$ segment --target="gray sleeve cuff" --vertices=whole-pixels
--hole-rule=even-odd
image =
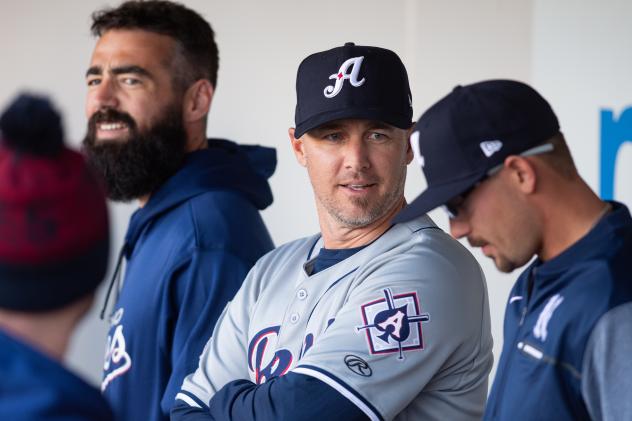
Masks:
[[[599,420],[617,420],[632,419],[632,400],[630,396],[632,389],[632,302],[628,302],[612,309],[602,317],[595,326],[589,338],[584,355],[582,366],[581,392],[592,419]]]

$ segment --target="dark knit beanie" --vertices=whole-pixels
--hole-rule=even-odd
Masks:
[[[104,277],[107,265],[109,248],[109,234],[107,210],[103,187],[88,167],[80,154],[65,147],[63,141],[63,131],[60,117],[47,99],[28,95],[19,95],[0,116],[0,308],[29,312],[51,310],[63,307],[94,291]]]

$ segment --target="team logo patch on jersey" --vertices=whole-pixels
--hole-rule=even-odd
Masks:
[[[546,339],[548,334],[548,325],[550,321],[553,314],[558,307],[565,299],[560,294],[556,294],[551,297],[539,315],[536,323],[533,329],[533,334],[535,338],[540,339],[543,343]]]
[[[264,384],[267,380],[284,375],[289,369],[293,360],[292,353],[286,349],[281,349],[275,350],[276,341],[281,326],[275,326],[263,329],[254,336],[249,345],[248,352],[248,362],[250,371],[254,374],[255,384]]]
[[[130,356],[126,349],[126,341],[123,332],[123,324],[120,324],[124,311],[121,307],[111,318],[112,327],[107,339],[106,352],[104,360],[104,373],[106,373],[101,384],[101,390],[104,391],[113,380],[129,371],[132,365]]]
[[[424,348],[421,323],[430,321],[430,315],[426,313],[420,313],[420,306],[416,291],[394,295],[389,288],[383,290],[384,297],[361,305],[361,311],[364,325],[356,328],[358,332],[365,330],[370,354],[398,353],[398,359],[404,360],[404,351],[420,350]]]

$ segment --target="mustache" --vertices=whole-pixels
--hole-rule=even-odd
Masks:
[[[486,245],[488,243],[480,239],[472,237],[467,237],[467,240],[471,247],[475,248],[478,247],[482,247]]]
[[[83,140],[83,150],[87,157],[89,164],[104,178],[107,188],[108,196],[115,201],[127,202],[155,191],[170,177],[178,171],[184,159],[186,133],[183,124],[180,108],[175,106],[167,106],[154,124],[141,131],[132,129],[136,126],[133,118],[124,112],[103,108],[89,117],[88,132]],[[127,124],[130,131],[125,142],[108,141],[98,142],[95,135],[98,123],[116,123]]]
[[[127,113],[120,111],[115,110],[111,108],[104,108],[97,111],[90,117],[89,122],[90,129],[96,129],[96,124],[104,122],[121,122],[127,125],[131,131],[136,130],[136,125],[135,121],[132,116]]]
[[[359,172],[355,172],[347,174],[341,178],[339,184],[375,184],[381,181],[380,177],[373,174],[368,174],[363,171]]]

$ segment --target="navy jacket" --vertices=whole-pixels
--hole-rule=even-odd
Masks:
[[[485,414],[486,420],[541,420],[632,419],[632,405],[629,400],[632,387],[632,365],[628,362],[632,351],[632,220],[628,210],[624,205],[612,202],[613,210],[599,221],[589,233],[556,257],[546,262],[536,261],[522,274],[511,292],[505,315],[503,350]]]
[[[197,368],[199,356],[223,308],[239,288],[250,268],[260,256],[273,248],[273,243],[258,212],[272,203],[272,195],[267,179],[275,170],[276,158],[274,149],[252,146],[241,146],[226,140],[210,139],[209,148],[189,154],[182,168],[152,195],[148,203],[132,215],[122,251],[126,261],[125,278],[115,307],[111,313],[102,389],[119,420],[166,420],[185,375]]]
[[[68,421],[109,421],[113,420],[110,408],[97,390],[64,368],[61,364],[4,331],[0,330],[0,420],[23,421],[61,420]]]

